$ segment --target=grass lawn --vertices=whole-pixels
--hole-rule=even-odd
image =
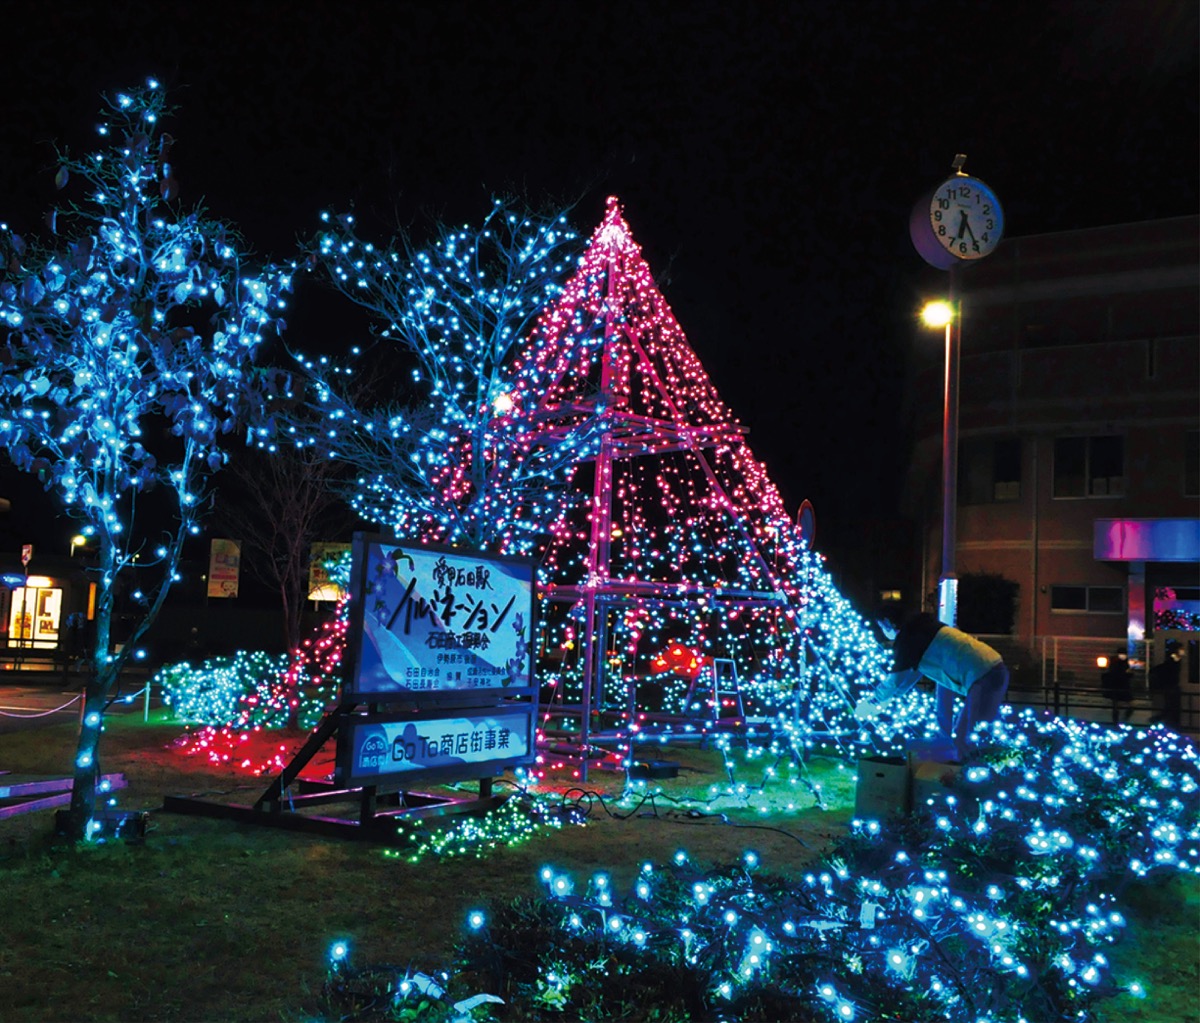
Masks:
[[[471,907],[540,891],[535,873],[546,862],[582,878],[603,869],[625,886],[645,859],[662,863],[682,847],[697,861],[721,863],[754,848],[767,871],[788,875],[801,871],[846,829],[854,804],[854,773],[833,760],[815,759],[811,769],[829,808],[818,809],[806,785],[776,782],[749,807],[731,799],[699,805],[726,777],[719,752],[683,747],[653,754],[682,764],[680,777],[660,783],[666,794],[618,820],[594,800],[587,826],[545,831],[521,845],[478,858],[427,859],[415,864],[370,845],[206,818],[155,812],[166,794],[203,794],[218,799],[251,804],[267,782],[172,750],[182,728],[161,718],[146,725],[133,716],[111,718],[101,749],[103,771],[125,773],[130,786],[118,794],[122,808],[152,811],[145,844],[108,843],[81,849],[59,847],[50,838],[52,810],[0,821],[0,915],[6,940],[0,944],[0,1019],[8,1021],[106,1020],[308,1020],[319,1014],[328,947],[336,939],[348,939],[355,961],[434,970],[444,967]],[[1101,1018],[1109,1023],[1189,1023],[1200,1018],[1196,1005],[1200,899],[1195,878],[1147,887],[1130,906],[1128,939],[1111,957],[1120,969],[1136,970],[1151,992],[1144,1002],[1122,997],[1103,1006]],[[0,744],[0,771],[64,777],[72,756],[76,728],[68,725],[5,736]],[[620,775],[594,771],[586,789],[616,797],[624,783]],[[548,786],[574,800],[578,783],[564,772]],[[755,784],[764,764],[739,768],[739,779]],[[691,798],[698,812],[672,801]]]

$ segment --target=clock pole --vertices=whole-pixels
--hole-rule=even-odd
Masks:
[[[959,266],[955,265],[949,269],[948,294],[949,318],[945,326],[945,336],[942,470],[942,516],[943,526],[941,568],[938,591],[938,619],[947,625],[955,626],[957,614],[956,533],[957,511],[957,482],[961,325],[962,321],[959,292]]]
[[[945,358],[942,465],[942,537],[941,570],[938,591],[938,620],[955,626],[957,615],[956,543],[959,400],[962,313],[959,275],[964,264],[986,257],[998,245],[1004,231],[1004,216],[1001,204],[988,185],[962,171],[967,155],[955,154],[951,176],[921,197],[910,215],[910,236],[919,254],[932,266],[949,272],[947,303],[941,304],[940,317],[936,321],[926,315],[928,325],[945,327]]]

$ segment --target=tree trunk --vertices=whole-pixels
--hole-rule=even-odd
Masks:
[[[289,588],[285,579],[280,585],[284,615],[284,626],[286,647],[285,653],[289,660],[294,657],[300,645],[300,608],[294,592],[295,586]],[[291,678],[293,687],[286,695],[288,703],[287,728],[299,728],[299,687],[298,678],[289,671],[286,677]]]
[[[74,766],[72,796],[68,816],[67,837],[76,842],[85,841],[90,835],[89,823],[95,818],[97,787],[100,775],[99,743],[106,703],[116,680],[116,666],[109,658],[113,601],[111,583],[114,559],[111,542],[106,536],[101,541],[99,590],[96,614],[95,645],[90,657],[90,669],[84,692],[84,704]]]

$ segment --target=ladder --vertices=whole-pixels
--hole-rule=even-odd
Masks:
[[[691,708],[699,687],[707,688],[708,719],[714,722],[732,717],[744,719],[744,708],[735,663],[732,659],[712,658],[689,685],[685,706]],[[709,690],[707,682],[712,682]]]

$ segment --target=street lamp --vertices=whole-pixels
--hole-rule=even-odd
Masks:
[[[87,537],[82,534],[76,534],[70,538],[70,556],[73,557],[76,549],[79,547],[84,546],[87,542]]]
[[[949,271],[949,301],[934,304],[923,318],[928,325],[945,328],[945,369],[943,443],[943,533],[942,570],[939,586],[939,621],[954,626],[957,607],[957,579],[955,571],[959,360],[961,345],[961,312],[958,296],[958,274],[961,268],[986,257],[997,247],[1004,233],[1004,213],[996,194],[986,183],[963,172],[966,154],[955,154],[951,175],[919,198],[910,215],[910,236],[917,251],[930,266]]]
[[[961,314],[958,305],[956,268],[951,268],[948,300],[928,303],[921,311],[921,319],[928,327],[943,327],[945,348],[942,464],[942,540],[941,573],[938,590],[938,619],[945,624],[955,626],[957,610],[956,539],[958,426],[959,412],[959,364],[961,348]]]

